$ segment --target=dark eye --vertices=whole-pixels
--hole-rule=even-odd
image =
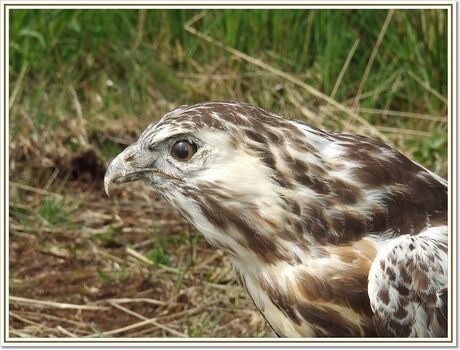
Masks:
[[[176,160],[183,161],[187,161],[196,153],[197,149],[196,145],[188,141],[184,140],[180,140],[180,141],[175,142],[171,150],[171,154]]]

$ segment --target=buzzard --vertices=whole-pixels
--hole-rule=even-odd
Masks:
[[[205,102],[191,106],[181,106],[165,115],[158,123],[149,125],[137,141],[127,148],[112,161],[106,171],[104,182],[107,194],[114,183],[144,180],[152,186],[206,237],[210,243],[230,255],[239,280],[278,337],[447,337],[448,236],[447,217],[447,182],[380,141],[353,134],[323,131],[295,120],[290,120],[252,105],[236,102]]]

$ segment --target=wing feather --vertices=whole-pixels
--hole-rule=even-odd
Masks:
[[[379,336],[414,337],[447,337],[447,283],[448,278],[447,263],[447,226],[441,227],[430,227],[416,236],[403,235],[393,240],[379,252],[370,270],[369,277],[369,298],[374,315],[373,320]]]

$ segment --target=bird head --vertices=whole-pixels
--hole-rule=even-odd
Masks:
[[[161,194],[167,198],[175,198],[175,190],[184,193],[184,189],[196,188],[202,185],[209,187],[214,184],[221,189],[228,189],[246,196],[260,190],[261,176],[270,171],[267,167],[268,148],[267,141],[259,133],[253,125],[256,121],[250,113],[241,110],[241,104],[217,102],[213,103],[205,103],[189,107],[180,107],[165,115],[158,123],[149,125],[136,142],[129,146],[112,161],[106,171],[104,184],[108,195],[113,184],[141,180],[148,182]],[[243,105],[258,111],[255,107]]]
[[[296,138],[300,138],[301,131],[295,124],[281,117],[254,106],[230,102],[206,102],[194,106],[177,108],[164,116],[158,123],[149,125],[136,142],[127,148],[114,159],[107,168],[104,180],[105,188],[108,195],[113,184],[141,180],[148,183],[204,234],[208,241],[228,251],[237,250],[239,246],[252,246],[263,255],[275,243],[266,235],[277,230],[283,219],[282,214],[286,212],[286,199],[281,192],[290,190],[295,192],[288,183],[290,172],[288,149],[295,147]],[[299,147],[306,147],[305,142],[298,140]],[[291,155],[304,151],[292,149]]]

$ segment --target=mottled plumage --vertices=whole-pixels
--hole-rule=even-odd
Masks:
[[[143,180],[149,183],[199,230],[211,244],[222,249],[231,256],[239,280],[278,336],[301,337],[347,337],[352,336],[447,337],[447,185],[445,181],[381,142],[353,134],[326,132],[247,104],[235,102],[206,102],[192,106],[182,106],[165,115],[158,123],[149,125],[137,141],[114,159],[107,170],[105,180],[106,191],[115,182]]]

